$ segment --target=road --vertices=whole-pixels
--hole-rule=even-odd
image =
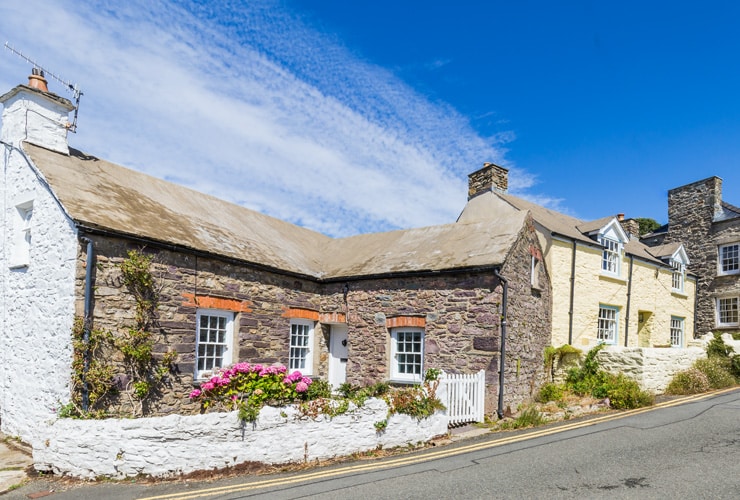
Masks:
[[[382,460],[347,463],[331,467],[322,467],[294,474],[240,477],[211,483],[192,484],[168,483],[149,486],[122,484],[92,485],[54,493],[49,499],[88,498],[145,498],[152,500],[211,498],[225,499],[262,498],[273,500],[301,498],[330,499],[366,498],[380,499],[479,498],[689,498],[740,499],[740,388],[699,398],[671,402],[661,407],[613,414],[521,432],[489,434],[452,445]],[[25,498],[33,489],[30,484],[7,498]]]

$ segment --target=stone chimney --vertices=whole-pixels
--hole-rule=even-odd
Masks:
[[[470,174],[469,175],[469,183],[468,200],[485,192],[494,191],[505,193],[508,191],[508,169],[502,167],[492,163],[484,163],[484,167]]]
[[[617,215],[618,221],[624,230],[630,237],[639,238],[640,234],[640,229],[639,222],[633,218],[629,219],[624,219],[624,214],[621,213]]]
[[[25,141],[64,154],[69,154],[67,136],[69,124],[68,117],[70,111],[74,110],[74,105],[68,100],[48,91],[47,83],[42,71],[34,68],[27,85],[19,85],[0,97],[0,102],[3,106],[2,119],[2,130],[0,138],[3,142],[18,146]]]

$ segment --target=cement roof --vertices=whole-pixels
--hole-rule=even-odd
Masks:
[[[483,220],[498,216],[502,217],[509,212],[511,208],[522,211],[528,211],[539,225],[545,228],[551,233],[577,241],[597,246],[597,242],[591,238],[587,234],[602,227],[616,216],[610,216],[593,221],[584,221],[555,211],[521,198],[505,193],[496,192],[491,190],[474,197],[469,201],[458,220],[463,221]],[[636,239],[632,239],[625,244],[625,252],[638,258],[658,264],[665,265],[660,259],[656,259],[647,246]]]
[[[45,178],[71,218],[83,226],[175,245],[311,277],[327,279],[420,271],[441,271],[502,264],[526,220],[527,212],[470,223],[460,223],[334,239],[319,233],[145,174],[122,167],[72,149],[69,156],[26,143],[24,149]]]

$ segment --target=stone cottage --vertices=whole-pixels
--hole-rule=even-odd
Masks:
[[[531,213],[544,254],[532,260],[533,273],[541,265],[546,265],[552,285],[552,346],[568,344],[586,350],[600,343],[626,347],[684,347],[694,334],[694,313],[695,277],[686,272],[690,257],[677,238],[673,244],[650,248],[638,240],[639,227],[635,220],[625,220],[621,214],[592,221],[583,221],[508,194],[508,170],[493,164],[488,164],[470,175],[469,201],[458,221],[469,223],[485,220],[495,216],[505,219],[515,213]]]
[[[731,333],[740,331],[740,208],[722,200],[722,179],[715,176],[672,189],[668,193],[668,224],[645,236],[643,241],[650,245],[663,245],[680,241],[685,242],[692,272],[697,275],[696,323],[695,331],[697,336],[716,331]]]
[[[130,328],[135,316],[134,303],[123,285],[119,266],[132,248],[150,255],[159,293],[155,353],[174,355],[166,391],[149,409],[152,415],[196,412],[186,395],[217,368],[237,362],[280,363],[333,384],[416,383],[430,367],[459,373],[486,370],[486,406],[491,413],[498,397],[501,341],[505,333],[504,403],[512,406],[535,393],[543,370],[543,349],[550,342],[551,292],[536,223],[528,211],[518,210],[444,225],[335,239],[125,168],[67,146],[67,116],[73,104],[47,90],[45,82],[37,78],[0,96],[3,109],[2,145],[3,149],[2,208],[4,241],[0,252],[2,331],[0,338],[0,425],[3,432],[37,443],[39,424],[50,420],[71,397],[72,332],[77,318],[85,317],[84,327],[117,333]]]

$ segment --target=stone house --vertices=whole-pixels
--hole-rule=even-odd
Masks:
[[[552,287],[552,346],[569,344],[585,350],[599,343],[627,347],[684,347],[694,334],[694,315],[695,277],[685,271],[690,258],[680,242],[650,248],[638,240],[639,226],[635,220],[625,220],[621,214],[592,221],[583,221],[508,194],[508,170],[490,163],[470,175],[469,201],[458,222],[473,222],[497,217],[506,218],[515,213],[530,212],[534,220],[543,253],[541,261],[533,261],[533,270],[543,263],[547,267]]]
[[[35,78],[0,97],[4,107],[2,119],[3,174],[2,183],[3,244],[0,253],[2,332],[0,339],[0,429],[31,442],[44,442],[36,432],[71,398],[72,331],[76,318],[85,317],[87,327],[119,332],[131,326],[135,313],[134,303],[123,287],[119,265],[133,248],[151,255],[159,294],[156,354],[176,353],[167,390],[150,410],[151,415],[197,412],[186,395],[215,369],[240,361],[283,364],[333,384],[416,383],[430,367],[459,373],[486,370],[486,407],[491,413],[498,397],[500,357],[505,334],[504,404],[513,406],[532,396],[542,378],[544,347],[550,342],[551,306],[550,278],[541,262],[542,251],[534,218],[525,210],[436,226],[336,239],[125,168],[68,147],[66,121],[73,104],[47,90],[45,81]]]
[[[685,242],[692,272],[697,275],[696,324],[695,330],[697,337],[713,331],[727,333],[740,332],[740,208],[722,200],[722,179],[715,176],[672,189],[668,193],[668,224],[645,236],[642,241],[650,245],[666,245],[680,241]]]

